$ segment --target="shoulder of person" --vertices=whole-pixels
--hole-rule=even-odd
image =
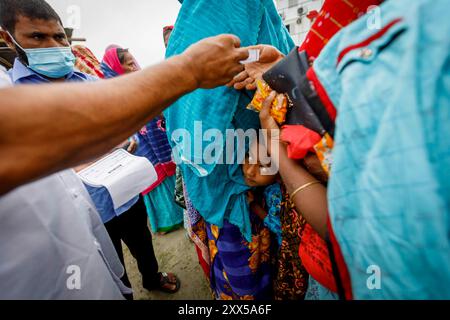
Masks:
[[[81,78],[86,82],[95,82],[100,80],[101,79],[97,77],[80,71],[76,69],[74,72],[77,76]]]

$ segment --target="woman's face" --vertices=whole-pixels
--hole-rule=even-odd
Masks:
[[[125,74],[134,72],[139,70],[138,69],[134,58],[129,52],[125,52],[124,55],[124,62],[121,64]]]
[[[168,30],[164,32],[164,43],[166,48],[168,47],[168,43],[172,32],[172,30]]]

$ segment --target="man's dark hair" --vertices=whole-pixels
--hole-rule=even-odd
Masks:
[[[12,34],[14,33],[16,24],[19,16],[23,16],[31,19],[54,20],[58,21],[62,27],[62,22],[59,16],[55,11],[46,1],[42,0],[0,0],[0,25],[2,29],[11,33]]]

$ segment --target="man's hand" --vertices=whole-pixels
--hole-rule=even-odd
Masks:
[[[267,45],[260,45],[256,46],[247,48],[250,49],[256,49],[260,50],[260,59],[258,62],[247,64],[244,71],[237,75],[227,86],[232,87],[233,85],[236,90],[248,89],[247,90],[256,90],[256,85],[255,81],[262,78],[262,75],[270,69],[285,57],[277,48]]]
[[[236,75],[244,70],[244,66],[239,63],[249,57],[248,48],[240,48],[240,39],[233,35],[222,35],[205,39],[187,49],[182,56],[185,64],[187,68],[193,77],[197,88],[209,89],[224,85],[231,81]]]

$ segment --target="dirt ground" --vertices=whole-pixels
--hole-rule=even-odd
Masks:
[[[184,229],[179,230],[165,235],[153,235],[153,244],[156,256],[158,260],[160,272],[173,272],[180,278],[181,284],[180,290],[175,294],[169,294],[162,292],[150,292],[142,288],[141,276],[138,270],[136,261],[131,255],[128,249],[124,244],[124,256],[127,273],[133,288],[135,300],[211,300],[212,296],[209,285],[198,261],[194,245],[187,237]]]

